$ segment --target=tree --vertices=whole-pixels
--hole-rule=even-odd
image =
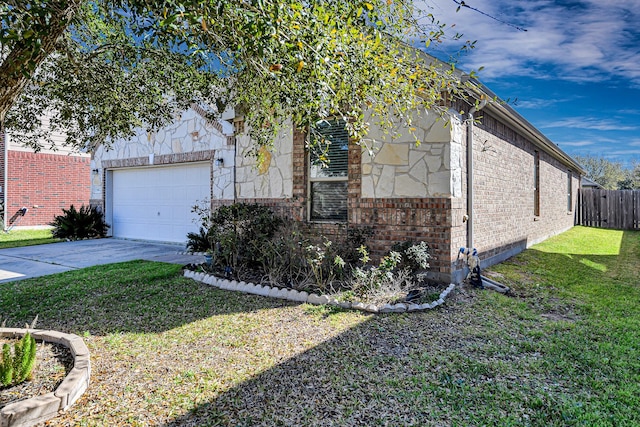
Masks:
[[[291,118],[296,126],[307,129],[324,118],[339,116],[349,123],[349,132],[359,139],[369,130],[364,111],[368,108],[376,121],[388,129],[398,119],[410,128],[418,107],[444,110],[443,98],[464,95],[453,66],[444,67],[420,54],[406,42],[436,43],[442,39],[445,27],[428,14],[428,26],[421,25],[420,13],[411,0],[328,1],[272,0],[217,1],[203,0],[92,0],[10,1],[0,7],[0,124],[16,130],[26,144],[39,149],[40,118],[45,111],[52,115],[51,128],[67,130],[69,144],[84,148],[106,143],[111,139],[131,135],[136,127],[158,128],[194,101],[210,107],[211,114],[220,113],[230,101],[243,112],[255,142],[268,146],[284,120]]]
[[[605,158],[589,155],[584,156],[575,156],[576,161],[587,171],[587,177],[601,185],[603,188],[612,190],[619,189],[634,189],[638,188],[638,181],[634,174],[635,169],[640,169],[640,168],[629,169],[624,167],[622,163],[611,161]]]

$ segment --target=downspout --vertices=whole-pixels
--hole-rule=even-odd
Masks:
[[[467,122],[467,248],[473,251],[473,225],[474,221],[473,210],[474,205],[473,178],[474,174],[473,163],[473,147],[474,113],[484,108],[487,103],[487,99],[483,99],[477,107],[474,105],[468,113]]]
[[[233,169],[232,173],[233,185],[233,202],[237,204],[237,192],[238,194],[237,185],[237,138],[235,130],[234,131],[234,137],[233,160]]]

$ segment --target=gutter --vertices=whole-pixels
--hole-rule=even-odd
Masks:
[[[567,166],[577,171],[579,175],[586,175],[586,171],[578,163],[523,117],[513,108],[507,104],[500,101],[496,94],[484,85],[475,79],[468,79],[472,85],[470,92],[482,98],[487,97],[491,98],[500,102],[492,102],[488,107],[491,113],[495,114],[496,118],[511,126],[514,130],[522,132],[523,136],[527,137],[533,144],[542,150],[547,152]]]

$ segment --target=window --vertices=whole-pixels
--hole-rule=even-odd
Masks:
[[[311,132],[312,146],[309,164],[310,220],[332,220],[347,221],[348,153],[349,138],[344,121],[332,120],[334,121],[322,121]]]
[[[573,204],[572,183],[572,174],[571,170],[567,170],[567,211],[570,212],[573,210]]]
[[[540,216],[540,156],[539,151],[535,151],[534,154],[534,216]]]

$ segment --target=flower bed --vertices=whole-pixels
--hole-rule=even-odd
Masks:
[[[257,285],[256,284],[224,279],[207,273],[184,269],[184,276],[211,286],[226,290],[237,291],[257,295],[282,299],[318,305],[326,304],[361,310],[373,313],[398,313],[419,311],[432,309],[444,303],[446,298],[454,290],[455,285],[451,284],[443,291],[439,295],[438,299],[429,303],[416,304],[412,303],[402,303],[377,305],[360,302],[338,301],[335,297],[328,295],[319,295],[291,289]]]
[[[85,391],[89,384],[91,367],[89,351],[81,337],[73,334],[65,334],[54,331],[30,330],[31,335],[38,341],[60,344],[68,348],[73,356],[73,367],[55,391],[39,396],[9,404],[0,409],[0,427],[29,426],[41,423],[56,416],[60,410],[68,410]],[[10,328],[0,328],[0,338],[16,339],[22,337],[27,331],[26,329]]]

